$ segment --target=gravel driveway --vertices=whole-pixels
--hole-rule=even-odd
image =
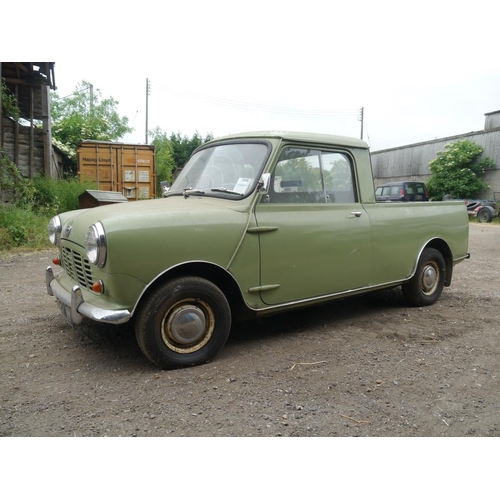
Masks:
[[[11,254],[0,259],[0,374],[0,436],[429,436],[500,436],[500,352],[499,329],[500,270],[498,253],[500,249],[500,225],[471,223],[470,242],[471,259],[456,267],[453,282],[435,305],[425,308],[406,307],[399,288],[236,326],[225,348],[212,363],[182,370],[162,371],[147,361],[137,346],[132,328],[100,325],[87,321],[73,331],[64,321],[53,298],[46,294],[44,272],[55,252],[45,251],[21,255]]]

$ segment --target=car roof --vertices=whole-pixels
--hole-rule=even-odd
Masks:
[[[207,144],[233,139],[273,139],[271,138],[286,140],[308,142],[321,144],[340,145],[368,149],[369,147],[367,143],[360,139],[338,135],[305,132],[285,131],[252,131],[250,132],[238,133],[215,138]]]

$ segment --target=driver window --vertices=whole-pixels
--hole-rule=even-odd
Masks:
[[[325,199],[322,185],[320,163],[320,151],[290,147],[283,150],[276,166],[272,180],[271,185],[270,201],[278,203],[324,203]]]
[[[316,150],[304,148],[288,147],[282,151],[274,171],[268,196],[263,202],[280,203],[352,203],[356,201],[352,164],[350,157],[342,153]]]

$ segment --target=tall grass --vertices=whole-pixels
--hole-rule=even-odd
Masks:
[[[33,205],[38,213],[47,213],[52,216],[63,212],[78,209],[78,198],[85,190],[92,189],[97,189],[95,184],[90,182],[81,182],[75,179],[63,180],[57,180],[39,177],[32,180],[35,191]]]
[[[25,249],[40,249],[49,247],[47,232],[47,226],[51,216],[35,213],[29,210],[19,208],[12,206],[2,206],[0,209],[0,253],[11,250],[15,248],[20,250]]]
[[[47,233],[47,226],[50,218],[59,213],[76,209],[78,208],[78,196],[88,189],[96,189],[95,184],[87,182],[80,182],[74,179],[68,180],[57,180],[45,178],[23,179],[15,168],[8,166],[11,170],[8,180],[2,183],[3,195],[9,197],[9,202],[0,204],[0,253],[11,250],[36,249],[50,248]]]

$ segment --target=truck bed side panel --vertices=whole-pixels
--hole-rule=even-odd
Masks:
[[[437,238],[445,241],[451,250],[453,260],[458,261],[466,257],[468,246],[468,218],[464,205],[458,202],[407,202],[403,203],[385,203],[364,205],[370,218],[372,235],[372,265],[371,285],[376,285],[387,282],[403,280],[412,275],[420,251],[429,241]]]

